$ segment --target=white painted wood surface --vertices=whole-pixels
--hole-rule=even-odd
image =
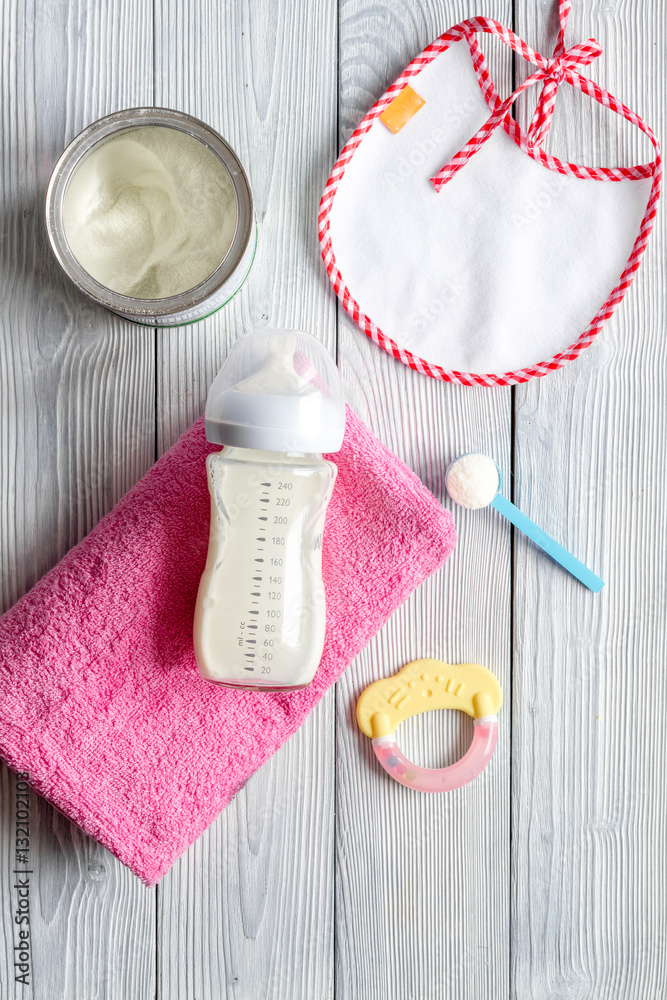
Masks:
[[[435,383],[398,365],[372,345],[338,309],[317,256],[317,201],[338,149],[366,109],[417,51],[450,24],[475,13],[495,16],[544,53],[554,44],[553,3],[540,0],[380,0],[244,0],[119,0],[99,3],[5,0],[2,10],[2,125],[0,279],[0,580],[2,608],[8,607],[97,521],[200,412],[212,377],[238,333],[256,326],[293,324],[314,330],[337,355],[350,400],[379,437],[404,459],[444,503],[444,466],[460,450],[486,449],[500,460],[521,507],[601,572],[608,584],[598,598],[586,593],[490,512],[455,514],[461,543],[447,565],[396,613],[290,742],[262,769],[154,890],[147,890],[124,867],[40,799],[31,799],[33,986],[13,983],[14,775],[0,770],[0,999],[131,1000],[358,1000],[654,998],[665,996],[667,921],[665,738],[666,461],[665,457],[664,212],[633,289],[598,341],[575,365],[517,390],[466,389]],[[200,115],[227,136],[248,168],[256,198],[261,247],[250,280],[229,308],[198,326],[157,332],[128,325],[86,303],[59,273],[47,247],[41,216],[45,182],[61,149],[88,121],[121,107],[155,102]],[[356,696],[368,682],[419,655],[480,660],[499,674],[505,693],[498,750],[488,770],[469,788],[444,796],[419,796],[385,779],[352,719]],[[594,35],[606,49],[591,74],[663,132],[665,120],[666,15],[661,0],[575,0],[568,35],[572,42]],[[614,163],[643,154],[637,137],[562,88],[550,146],[571,158]],[[401,731],[402,746],[417,761],[433,765],[460,755],[472,731],[467,721],[440,713],[411,720]],[[525,72],[500,45],[484,42],[497,83],[506,94]],[[562,111],[576,109],[577,128],[566,122]]]
[[[666,433],[667,349],[665,345],[665,212],[662,206],[647,259],[621,309],[577,365],[515,391],[515,501],[550,532],[559,532],[573,552],[600,570],[607,583],[598,601],[541,559],[523,539],[515,539],[512,764],[512,925],[514,990],[520,998],[664,997],[667,989],[667,866],[665,662],[667,496]],[[596,80],[644,117],[661,137],[665,138],[666,5],[610,2],[573,5],[569,38],[597,37],[606,52],[590,69]],[[629,126],[618,129],[609,114],[586,99],[565,93],[549,144],[576,161],[590,148],[597,164],[645,162],[652,157],[647,140]],[[550,38],[547,7],[523,4],[516,29],[523,38]],[[577,107],[584,128],[567,127],[566,115]]]

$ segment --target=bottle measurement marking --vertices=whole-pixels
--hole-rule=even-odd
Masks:
[[[259,522],[268,522],[268,507],[260,506],[260,512],[257,516]],[[255,607],[259,605],[261,596],[261,590],[250,591],[252,603]],[[264,552],[263,545],[266,541],[266,535],[256,536],[256,541],[261,544],[256,547],[256,552]],[[262,496],[259,500],[260,505],[270,505],[270,496]],[[262,576],[252,576],[252,580],[255,584],[264,582]],[[255,564],[264,562],[264,558],[257,556],[254,560]],[[260,611],[250,609],[250,615],[258,616]],[[269,489],[271,485],[270,483],[262,483],[263,488]],[[254,660],[256,657],[254,650],[248,658]],[[245,640],[256,646],[258,640]],[[245,669],[254,671],[254,667],[246,667]],[[251,626],[256,630],[259,626],[255,625]],[[254,566],[255,572],[257,572],[257,566]]]
[[[245,645],[244,657],[247,663],[238,666],[249,672],[256,672],[259,668],[262,674],[272,673],[268,662],[274,659],[274,636],[267,638],[263,632],[276,633],[278,621],[282,616],[281,611],[276,609],[275,602],[281,600],[281,592],[272,590],[265,593],[261,585],[264,583],[263,566],[264,562],[270,562],[271,568],[268,572],[275,574],[274,566],[282,566],[284,559],[274,556],[270,559],[265,556],[255,555],[250,566],[250,587],[255,584],[256,590],[248,590],[251,607],[246,609],[246,622],[241,624],[241,629],[246,631],[239,636],[239,645]],[[267,533],[256,536],[255,553],[264,553],[268,537],[268,523],[273,515],[275,500],[268,492],[272,483],[263,483],[268,493],[258,498],[261,507],[256,514],[256,524],[260,531]],[[274,545],[285,545],[285,537],[275,535],[271,540]],[[268,580],[269,584],[274,586],[282,584],[282,578],[272,576]],[[262,640],[257,637],[251,639],[247,630],[251,630],[256,634],[258,630],[262,630]],[[262,644],[267,648],[262,650],[248,649],[248,645],[255,647]],[[263,601],[271,602],[267,608],[263,607]],[[280,518],[280,523],[285,523],[288,518]],[[290,503],[283,501],[279,506],[285,506]],[[280,488],[288,489],[287,485],[281,484]],[[255,623],[250,624],[248,618]]]

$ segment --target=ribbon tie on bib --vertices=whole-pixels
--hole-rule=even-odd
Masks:
[[[552,58],[548,59],[531,48],[508,28],[493,24],[501,30],[496,32],[515,52],[538,67],[504,102],[498,99],[495,108],[487,121],[431,180],[436,190],[440,190],[488,140],[509,114],[512,106],[522,92],[537,83],[544,83],[528,133],[529,146],[533,148],[541,144],[551,124],[558,86],[564,81],[587,93],[591,82],[577,72],[576,67],[588,65],[602,54],[602,47],[593,37],[566,50],[564,46],[564,31],[571,4],[567,1],[560,4],[559,15],[560,25],[558,38]],[[485,19],[484,30],[489,30],[490,21]],[[469,23],[474,27],[476,19],[472,18]]]
[[[567,72],[578,78],[575,67],[588,65],[602,54],[602,48],[596,40],[592,38],[587,41],[576,45],[559,55],[555,53],[553,58],[547,61],[544,70],[544,84],[532,122],[528,131],[530,146],[540,145],[551,124],[558,85],[565,80],[576,87],[576,81],[567,77]],[[533,77],[541,78],[539,71]]]

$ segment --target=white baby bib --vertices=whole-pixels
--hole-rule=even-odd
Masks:
[[[419,54],[360,123],[343,150],[327,183],[320,209],[320,242],[328,273],[347,311],[367,334],[401,362],[434,377],[465,384],[508,385],[547,373],[577,356],[593,340],[627,290],[646,245],[660,191],[661,166],[657,140],[638,116],[574,69],[601,54],[594,39],[566,51],[563,38],[570,0],[559,0],[561,30],[553,59],[547,61],[500,24],[487,18],[474,18],[455,26]],[[562,162],[539,147],[550,124],[558,85],[565,80],[639,127],[652,141],[657,155],[651,163],[632,167],[590,168]],[[497,97],[475,35],[479,31],[496,34],[539,68],[505,102]],[[538,81],[544,85],[531,128],[525,133],[509,115],[518,94]]]

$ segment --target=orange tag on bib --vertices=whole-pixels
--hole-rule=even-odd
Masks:
[[[396,135],[414,116],[426,102],[407,84],[379,116],[380,120]]]

